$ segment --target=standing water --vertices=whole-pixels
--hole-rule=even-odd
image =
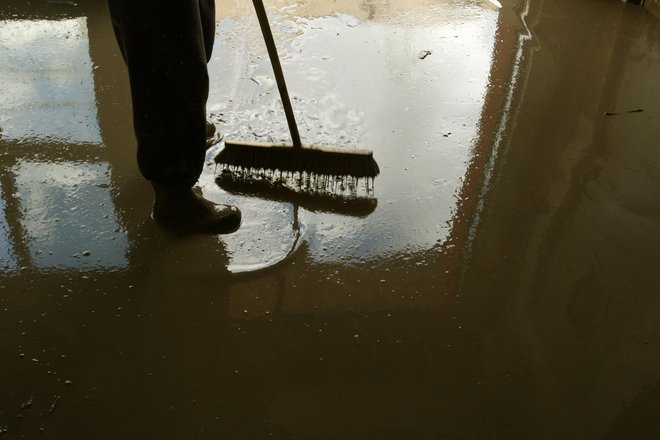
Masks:
[[[197,189],[213,200],[240,206],[244,223],[234,235],[210,236],[163,229],[150,220],[152,192],[137,171],[128,84],[104,1],[0,1],[0,438],[221,439],[660,439],[660,314],[660,164],[657,151],[660,107],[655,91],[660,73],[660,26],[653,6],[591,0],[398,0],[266,1],[303,142],[342,148],[372,150],[382,172],[372,181],[262,172],[255,185],[231,178],[213,160],[224,144],[211,148]],[[212,81],[207,113],[227,139],[288,142],[288,129],[251,2],[217,0],[217,39],[209,70]]]

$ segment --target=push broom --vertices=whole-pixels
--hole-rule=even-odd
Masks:
[[[215,162],[226,167],[245,171],[260,170],[287,173],[305,173],[309,176],[326,176],[362,178],[373,178],[379,174],[379,169],[371,150],[338,148],[306,144],[302,144],[290,100],[274,40],[262,0],[253,0],[254,5],[271,63],[286,117],[292,143],[272,143],[226,140],[224,148],[216,157]]]

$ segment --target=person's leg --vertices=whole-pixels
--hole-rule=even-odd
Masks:
[[[215,17],[215,0],[198,0],[203,37],[206,56],[206,63],[210,62],[215,39],[216,24]]]
[[[192,186],[201,172],[205,154],[205,113],[208,90],[207,55],[204,43],[198,0],[110,0],[109,3],[115,29],[129,73],[134,117],[134,127],[138,145],[138,164],[144,177],[152,181],[178,183],[185,182]]]
[[[216,24],[215,17],[215,0],[199,0],[200,11],[202,28],[204,44],[207,57],[207,63],[210,62],[215,39]],[[206,148],[209,148],[222,140],[223,136],[222,134],[218,132],[215,126],[211,121],[207,120],[206,123]]]
[[[208,229],[217,222],[222,230],[227,223],[238,227],[240,213],[237,209],[211,203],[194,194],[191,189],[201,173],[205,158],[206,142],[206,103],[209,85],[207,63],[210,58],[215,30],[214,4],[212,0],[108,0],[117,40],[128,69],[132,96],[134,128],[138,146],[138,166],[144,177],[152,182],[156,195],[153,214],[156,221],[181,224]]]

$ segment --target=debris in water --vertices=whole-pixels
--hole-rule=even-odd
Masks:
[[[57,404],[61,398],[61,396],[55,396],[55,398],[48,411],[48,414],[52,414],[54,411]]]
[[[27,409],[32,407],[33,403],[33,396],[30,396],[27,402],[21,404],[21,408],[23,409]]]
[[[423,50],[418,53],[418,58],[422,59],[422,60],[426,58],[428,56],[432,54],[433,53],[429,50]]]
[[[639,108],[631,110],[622,112],[604,112],[604,115],[608,116],[617,115],[634,113],[643,112],[643,109]]]

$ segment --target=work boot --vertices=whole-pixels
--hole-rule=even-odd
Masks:
[[[206,147],[207,149],[211,147],[221,141],[223,137],[223,134],[217,131],[216,126],[211,121],[207,120],[206,123]]]
[[[168,226],[179,227],[202,232],[217,233],[228,233],[236,231],[239,227],[241,222],[241,212],[236,206],[217,204],[204,198],[185,185],[177,185],[167,184],[151,181],[155,194],[152,217],[157,223]]]

